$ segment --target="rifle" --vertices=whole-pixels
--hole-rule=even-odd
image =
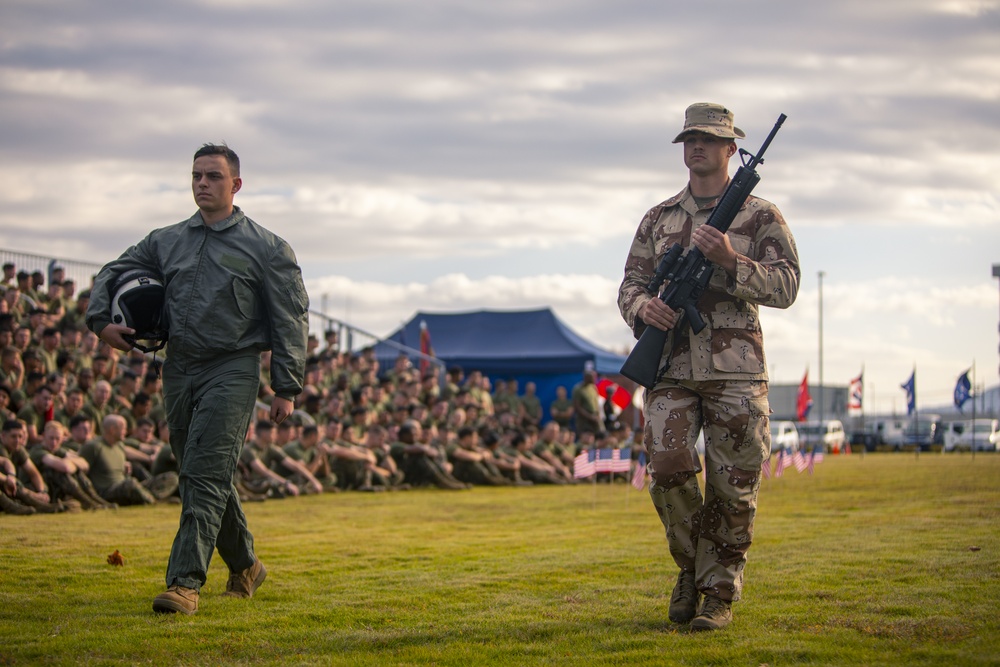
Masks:
[[[681,311],[682,318],[674,328],[675,340],[687,322],[697,335],[706,325],[696,306],[712,276],[714,266],[696,246],[685,253],[681,245],[675,243],[665,253],[646,288],[649,293],[657,296],[671,309]],[[764,161],[763,155],[786,118],[786,114],[780,114],[777,121],[756,155],[741,148],[739,152],[742,163],[706,223],[725,234],[760,178],[755,169]],[[668,369],[670,360],[669,354],[661,369],[660,364],[668,332],[648,325],[621,368],[620,374],[651,390]],[[671,281],[660,294],[660,288],[667,280]]]

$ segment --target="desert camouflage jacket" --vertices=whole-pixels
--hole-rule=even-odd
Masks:
[[[729,379],[768,380],[758,305],[786,308],[794,302],[798,291],[800,272],[794,239],[777,207],[765,200],[750,196],[727,231],[731,243],[738,256],[736,278],[717,267],[697,307],[707,325],[700,334],[694,334],[686,323],[677,341],[672,333],[668,336],[664,354],[672,354],[667,378],[698,380]],[[653,297],[645,289],[653,275],[659,259],[674,242],[690,248],[692,230],[706,223],[717,201],[699,209],[689,189],[685,190],[649,210],[638,227],[627,260],[618,300],[621,314],[638,339],[646,325],[637,314],[645,303]]]

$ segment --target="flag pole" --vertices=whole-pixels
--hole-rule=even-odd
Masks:
[[[972,381],[971,385],[972,389],[971,393],[973,402],[972,417],[972,442],[971,446],[972,450],[972,460],[974,461],[975,458],[976,446],[976,385],[975,360],[973,360],[972,369]]]
[[[919,412],[917,407],[916,392],[915,367],[915,361],[914,363],[911,377],[913,378],[913,395],[914,399],[913,403],[912,424],[912,431],[914,435],[914,441],[916,445],[914,448],[915,454],[915,458],[919,458],[919,450],[920,452],[918,427],[919,425]]]
[[[592,509],[596,511],[597,491],[597,480],[598,474],[596,470],[592,476],[593,481],[592,484]]]
[[[632,485],[631,480],[634,474],[631,464],[630,464],[627,475],[626,484],[626,501],[625,505],[626,513],[629,507],[630,499],[631,492],[630,491]]]
[[[865,434],[865,402],[864,398],[865,394],[865,388],[864,375],[865,365],[863,361],[860,376],[861,380],[860,421],[860,433]],[[862,434],[861,453],[862,461],[867,451],[867,443],[865,442],[865,438]]]

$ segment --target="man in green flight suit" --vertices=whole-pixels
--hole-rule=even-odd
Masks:
[[[86,319],[88,327],[113,347],[127,352],[133,345],[122,337],[136,331],[111,319],[112,286],[125,271],[142,268],[156,272],[163,282],[170,343],[163,371],[163,389],[172,449],[178,463],[182,512],[166,572],[167,591],[154,598],[153,611],[191,614],[197,611],[199,596],[215,547],[230,569],[226,595],[250,598],[267,574],[256,553],[234,482],[234,473],[258,394],[261,352],[271,350],[271,420],[278,424],[292,413],[294,397],[302,391],[308,329],[308,299],[294,253],[286,242],[247,217],[232,201],[242,185],[238,156],[228,146],[206,144],[193,155],[192,188],[198,211],[186,221],[156,230],[102,269],[95,282]]]

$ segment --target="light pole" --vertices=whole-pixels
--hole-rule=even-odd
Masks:
[[[818,301],[819,315],[818,337],[819,365],[819,384],[818,391],[819,415],[820,432],[823,433],[824,413],[824,394],[823,389],[824,375],[823,370],[824,366],[823,361],[823,279],[826,272],[820,271],[818,273],[819,297]],[[821,435],[821,443],[826,440]]]

